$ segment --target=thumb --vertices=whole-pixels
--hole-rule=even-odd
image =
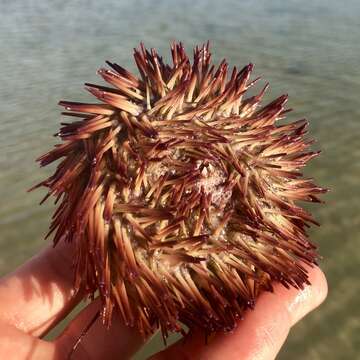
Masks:
[[[254,310],[250,310],[245,313],[243,320],[239,321],[237,328],[232,333],[216,333],[206,345],[203,334],[199,331],[191,332],[183,339],[177,342],[165,350],[153,356],[150,360],[181,359],[195,359],[219,360],[223,359],[232,360],[238,359],[247,360],[253,359],[260,360],[270,360],[275,358],[286,339],[291,327],[297,322],[323,302],[327,295],[327,283],[323,272],[317,267],[311,268],[307,267],[310,285],[306,285],[302,290],[284,288],[281,284],[274,284],[274,293],[261,293]]]

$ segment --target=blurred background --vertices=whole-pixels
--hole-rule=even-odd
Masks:
[[[287,92],[290,97],[288,105],[296,110],[289,114],[291,119],[309,118],[311,135],[318,140],[314,148],[323,150],[323,154],[309,165],[305,172],[316,178],[318,183],[332,191],[324,197],[326,205],[310,207],[322,226],[311,231],[313,241],[318,244],[324,259],[321,264],[329,280],[329,297],[322,306],[293,329],[278,359],[359,359],[360,347],[360,305],[359,301],[360,237],[360,109],[359,105],[360,87],[360,0],[266,1],[220,1],[192,0],[122,1],[118,0],[90,1],[0,0],[0,268],[0,275],[7,273],[23,262],[45,245],[43,238],[53,209],[51,202],[37,206],[45,192],[39,191],[28,194],[27,189],[51,173],[52,169],[38,169],[35,159],[56,143],[51,135],[57,131],[61,117],[57,102],[61,99],[80,101],[91,98],[82,88],[84,82],[101,82],[95,72],[108,58],[135,72],[131,50],[142,40],[149,47],[156,47],[168,60],[170,40],[182,40],[190,52],[194,45],[211,40],[214,61],[218,62],[225,56],[231,65],[243,66],[249,62],[255,63],[254,77],[260,75],[271,84],[270,99]],[[160,339],[156,338],[136,359],[144,359],[163,345]]]

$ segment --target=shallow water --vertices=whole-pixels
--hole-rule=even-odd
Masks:
[[[47,228],[52,207],[50,203],[42,206],[37,205],[43,195],[42,191],[26,194],[27,189],[50,173],[51,169],[38,169],[33,160],[55,143],[51,135],[59,128],[60,110],[56,105],[59,99],[85,100],[90,98],[82,89],[82,83],[99,81],[94,72],[107,58],[134,70],[130,54],[141,40],[167,54],[169,41],[175,39],[183,40],[189,51],[193,45],[211,39],[216,62],[225,56],[231,64],[244,65],[252,61],[255,65],[255,75],[260,75],[271,84],[271,97],[287,92],[290,96],[289,107],[296,109],[291,115],[293,119],[307,117],[311,122],[311,133],[318,141],[316,147],[323,149],[323,154],[308,167],[307,172],[332,191],[325,197],[326,205],[310,207],[323,226],[312,231],[312,239],[319,244],[323,257],[322,266],[328,277],[330,290],[329,297],[325,304],[293,329],[278,359],[355,359],[360,349],[359,271],[360,265],[360,203],[359,198],[360,160],[360,109],[359,105],[360,85],[359,46],[360,26],[360,1],[354,0],[341,2],[333,0],[297,1],[152,1],[39,1],[1,0],[0,5],[0,199],[0,274],[13,269],[44,245],[42,238]],[[157,339],[147,351],[153,351],[160,346]]]

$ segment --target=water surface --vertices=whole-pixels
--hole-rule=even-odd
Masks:
[[[82,89],[83,82],[97,82],[95,71],[107,58],[134,70],[131,57],[132,49],[142,40],[149,46],[158,47],[161,53],[167,53],[169,40],[182,39],[189,50],[194,45],[210,39],[213,45],[214,60],[219,61],[225,56],[230,63],[242,66],[252,61],[255,65],[255,75],[262,75],[271,85],[271,98],[286,92],[290,95],[289,106],[296,109],[291,115],[293,119],[307,117],[311,122],[311,134],[318,139],[317,147],[323,150],[322,156],[313,162],[306,172],[332,191],[325,197],[326,206],[311,207],[322,226],[312,231],[312,239],[319,244],[324,258],[322,266],[328,277],[330,292],[327,302],[293,329],[286,345],[279,356],[280,359],[355,359],[360,349],[359,271],[360,265],[360,203],[359,198],[360,160],[360,113],[359,106],[360,84],[360,22],[360,1],[354,0],[341,2],[333,0],[295,1],[173,1],[40,1],[0,0],[0,199],[0,273],[4,274],[17,266],[44,246],[43,236],[47,228],[52,207],[51,203],[38,207],[43,192],[25,193],[27,189],[50,173],[51,169],[38,169],[33,160],[55,143],[51,135],[57,131],[60,120],[60,110],[56,105],[59,99],[85,100],[90,98]],[[160,342],[156,340],[148,353],[155,350]]]

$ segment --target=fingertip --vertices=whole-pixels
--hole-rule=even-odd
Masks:
[[[310,284],[305,286],[303,289],[290,292],[288,298],[286,302],[287,307],[290,317],[292,326],[302,319],[305,316],[319,306],[326,299],[328,291],[328,287],[326,278],[322,270],[318,267],[312,267],[306,266],[308,273],[308,277]]]
[[[314,277],[312,284],[313,284],[314,292],[314,298],[316,306],[318,306],[325,301],[326,298],[328,294],[328,285],[326,277],[323,271],[318,267],[317,267],[315,268],[314,268],[312,273]]]

